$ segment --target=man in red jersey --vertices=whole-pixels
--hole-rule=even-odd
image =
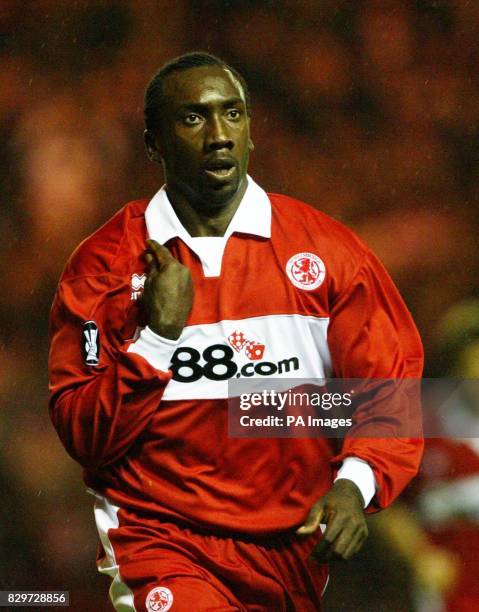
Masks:
[[[111,598],[116,610],[318,611],[328,569],[310,556],[315,545],[323,562],[334,556],[348,559],[362,546],[367,534],[364,512],[387,506],[417,472],[423,443],[410,439],[370,439],[360,436],[364,416],[357,415],[356,436],[344,439],[340,453],[327,438],[231,439],[227,432],[228,380],[241,376],[317,378],[418,378],[422,371],[422,347],[414,324],[394,285],[377,259],[350,230],[309,206],[285,196],[265,193],[246,173],[251,145],[249,95],[243,77],[221,60],[200,52],[179,57],[162,68],[148,85],[145,102],[146,142],[149,158],[162,164],[166,183],[151,201],[132,201],[78,247],[65,268],[51,312],[51,417],[68,453],[85,467],[85,481],[95,498],[95,515],[101,542],[98,569],[112,577]]]

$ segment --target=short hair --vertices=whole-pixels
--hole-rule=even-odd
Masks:
[[[213,55],[203,52],[191,52],[175,58],[160,68],[150,81],[146,89],[144,103],[144,114],[145,126],[148,131],[153,131],[158,128],[160,124],[162,107],[165,105],[163,86],[165,79],[172,73],[205,66],[220,66],[230,71],[239,82],[242,88],[245,97],[246,109],[248,115],[250,115],[250,98],[247,84],[243,76],[235,69],[221,59]]]

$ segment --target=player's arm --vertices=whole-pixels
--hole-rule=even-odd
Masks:
[[[115,310],[115,298],[107,275],[88,275],[64,279],[59,286],[52,309],[51,320],[51,342],[49,363],[51,396],[50,401],[50,414],[59,436],[70,455],[86,467],[97,468],[116,460],[124,454],[145,428],[158,407],[165,388],[171,378],[168,366],[192,304],[193,290],[189,271],[172,257],[166,248],[150,241],[146,255],[150,267],[145,285],[144,300],[148,324],[136,341],[117,344],[109,327],[112,318],[111,310]],[[98,335],[91,336],[91,323],[85,327],[87,321],[93,321]],[[90,348],[90,364],[85,362],[85,346]],[[99,363],[93,363],[96,350]]]
[[[422,454],[423,444],[422,439],[402,437],[394,431],[404,431],[404,423],[409,420],[417,420],[417,415],[410,412],[416,408],[407,395],[398,399],[397,393],[393,401],[382,401],[380,414],[374,412],[374,437],[368,436],[371,431],[371,418],[367,403],[356,410],[353,434],[345,438],[341,451],[333,460],[334,467],[339,470],[340,479],[336,480],[331,490],[314,505],[299,533],[306,535],[314,532],[322,522],[327,526],[319,551],[325,560],[334,555],[347,559],[360,548],[367,536],[364,508],[369,510],[383,508],[392,502],[417,472]],[[359,269],[349,286],[336,300],[331,315],[328,337],[335,375],[340,378],[385,379],[418,378],[422,375],[423,359],[422,345],[413,321],[396,288],[382,265],[372,253],[367,252]],[[386,438],[377,436],[383,423],[385,433]]]

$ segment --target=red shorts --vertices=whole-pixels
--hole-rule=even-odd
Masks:
[[[143,612],[216,612],[315,612],[321,609],[320,599],[326,585],[328,573],[327,566],[318,563],[309,556],[320,535],[300,540],[294,534],[265,540],[224,537],[202,534],[175,524],[142,517],[118,507],[100,496],[96,496],[95,516],[102,545],[98,560],[98,570],[112,577],[110,596],[116,610]]]

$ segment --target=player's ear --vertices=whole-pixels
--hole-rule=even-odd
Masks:
[[[145,144],[149,158],[153,161],[160,163],[162,158],[160,150],[158,146],[157,140],[151,132],[145,129],[144,134],[144,138]]]
[[[252,137],[249,137],[248,142],[248,148],[250,152],[254,150],[254,144],[251,138]]]

